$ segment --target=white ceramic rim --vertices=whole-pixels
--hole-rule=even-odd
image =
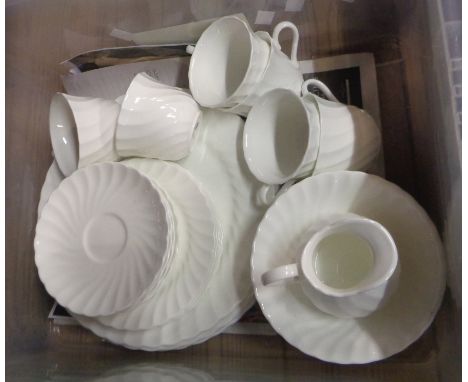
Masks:
[[[232,192],[229,196],[220,197],[227,205],[229,213],[222,221],[224,232],[230,232],[231,242],[223,245],[225,251],[218,270],[227,277],[233,276],[232,269],[226,265],[234,263],[240,264],[233,280],[225,280],[219,277],[211,283],[204,297],[194,309],[170,323],[163,328],[155,328],[145,331],[119,331],[102,325],[95,320],[79,315],[74,315],[80,323],[98,335],[114,343],[128,348],[149,351],[157,351],[183,348],[204,341],[221,332],[228,326],[239,319],[254,301],[251,283],[246,283],[244,277],[249,274],[250,235],[254,234],[257,222],[263,214],[264,208],[258,208],[252,203],[256,188],[260,185],[250,173],[238,155],[242,145],[241,138],[242,121],[238,116],[226,114],[218,111],[210,110],[206,114],[199,138],[203,142],[203,147],[195,154],[197,159],[191,162],[184,160],[179,163],[191,172],[202,184],[213,178],[211,170],[197,170],[210,165],[211,161],[205,163],[205,158],[212,156],[217,159],[213,171],[221,173],[220,177]],[[210,186],[206,186],[208,192],[216,192],[219,179],[210,182]],[[248,233],[249,241],[243,240]],[[237,238],[232,242],[232,235]]]
[[[188,192],[182,188],[185,182],[190,182],[191,186],[186,188],[198,193],[198,197],[203,199],[206,203],[200,208],[206,208],[207,211],[199,211],[199,217],[202,212],[210,214],[211,220],[211,225],[207,225],[204,234],[211,232],[211,242],[205,242],[206,247],[192,250],[189,243],[183,254],[179,248],[175,257],[176,262],[185,261],[185,265],[190,255],[197,259],[197,264],[207,260],[208,255],[208,264],[203,263],[207,271],[200,284],[196,286],[197,296],[190,295],[190,299],[184,302],[185,306],[173,314],[166,313],[165,318],[162,322],[154,323],[153,326],[161,326],[182,315],[188,310],[192,309],[203,296],[221,257],[222,239],[222,232],[210,198],[198,182],[188,171],[178,164],[166,161],[143,158],[126,159],[122,164],[139,172],[162,190],[175,205],[174,215],[177,221],[183,220],[182,224],[187,225],[188,232],[183,231],[187,236],[187,240],[193,239],[195,235],[200,235],[196,225],[197,217],[190,218],[194,215],[194,211],[188,210],[186,205],[175,201],[187,196],[182,194]],[[143,314],[147,314],[146,310],[141,310],[141,304],[153,306],[150,300],[157,298],[177,297],[177,284],[183,275],[182,269],[186,266],[182,265],[177,268],[179,273],[166,283],[163,290],[148,290],[149,295],[143,297],[139,310],[139,318]],[[180,183],[177,187],[184,190],[174,199],[174,193],[170,194],[151,171],[146,169],[150,161],[156,165],[161,173],[167,171],[183,177],[184,183]],[[141,328],[121,328],[111,322],[97,318],[102,324],[120,330],[150,330]],[[119,323],[125,322],[124,326],[129,327],[128,323],[136,320],[131,306],[127,317],[132,315],[132,318],[117,318]],[[194,270],[187,268],[186,272],[193,276]],[[116,313],[118,315],[125,315],[125,311]],[[202,253],[206,258],[201,258]],[[178,228],[177,234],[181,234]],[[155,284],[156,287],[163,284]]]
[[[52,147],[57,164],[60,170],[64,175],[69,176],[76,170],[79,168],[80,153],[79,144],[79,139],[76,122],[73,111],[68,102],[67,95],[63,93],[57,92],[53,97],[50,104],[49,115],[49,129]],[[62,161],[64,157],[62,149],[71,150],[71,146],[67,148],[62,143],[63,137],[58,136],[58,133],[56,123],[54,123],[57,110],[62,108],[66,107],[68,112],[73,120],[74,126],[70,126],[71,131],[69,132],[74,136],[76,155],[75,160],[76,164],[72,170],[66,162],[69,162],[69,160]],[[69,155],[74,155],[70,151]]]
[[[284,183],[303,174],[302,169],[307,158],[307,152],[310,148],[308,143],[306,150],[302,153],[302,157],[299,164],[292,173],[281,177],[270,174],[266,174],[255,162],[256,152],[257,146],[253,147],[248,141],[249,131],[258,129],[257,124],[251,119],[256,117],[256,113],[258,108],[262,107],[261,103],[266,102],[271,97],[277,94],[282,93],[295,101],[292,102],[299,103],[303,116],[308,127],[306,140],[309,141],[311,136],[311,131],[309,114],[310,112],[302,99],[292,91],[288,89],[273,89],[260,97],[253,106],[248,115],[245,123],[243,135],[243,151],[248,167],[258,180],[266,184],[275,185]],[[321,122],[320,115],[315,99],[311,98],[312,104],[317,113],[319,124],[317,128],[318,132],[318,140],[320,141]],[[314,156],[314,168],[318,157],[320,144],[319,141],[316,146],[316,152]],[[312,174],[313,168],[310,171]]]
[[[249,100],[254,99],[258,96],[254,93],[256,89],[253,89],[253,92],[242,101],[233,106],[225,106],[219,107],[219,109],[226,112],[235,113],[246,117],[248,115],[248,111],[244,112],[240,110],[244,107],[250,107],[248,104]],[[269,55],[267,64],[261,76],[257,85],[261,83],[270,65],[272,58],[273,54],[272,53],[272,49],[274,49],[272,45],[272,39],[270,35],[266,32],[262,31],[258,31],[253,33],[266,42],[270,47],[269,51]]]
[[[186,132],[187,134],[185,138],[188,148],[188,155],[193,147],[194,141],[194,135],[202,117],[202,111],[200,107],[193,98],[190,92],[186,89],[168,85],[157,80],[145,72],[140,72],[135,75],[127,89],[126,93],[116,98],[115,101],[120,104],[120,111],[117,120],[117,124],[114,139],[117,150],[119,140],[118,133],[120,126],[124,126],[121,122],[121,115],[123,111],[131,111],[132,109],[128,103],[130,101],[129,92],[134,92],[133,88],[141,79],[144,81],[149,81],[156,86],[160,87],[162,89],[168,89],[182,92],[192,99],[194,103],[198,106],[198,112],[190,127]],[[127,159],[134,156],[128,156]],[[157,158],[149,158],[153,160]],[[132,97],[133,100],[136,97]]]
[[[223,332],[228,327],[237,321],[255,302],[255,297],[251,295],[247,295],[243,299],[238,301],[226,315],[214,326],[206,330],[200,331],[196,337],[180,341],[176,344],[158,347],[158,349],[163,351],[181,349],[197,344],[201,343]],[[41,190],[40,199],[38,206],[38,215],[39,217],[43,206],[47,201],[50,195],[58,186],[65,177],[59,170],[58,166],[55,160],[54,160],[49,168],[43,185]],[[115,344],[133,350],[155,351],[153,348],[148,348],[143,346],[139,347],[135,347],[125,344],[117,343]],[[79,321],[82,316],[78,316],[69,311],[70,315],[75,317]]]
[[[132,172],[138,175],[147,186],[157,195],[164,210],[164,215],[166,228],[165,247],[160,266],[155,273],[153,277],[149,279],[145,286],[135,298],[135,301],[139,299],[153,283],[155,279],[161,275],[162,267],[168,255],[170,255],[170,245],[174,242],[171,237],[173,233],[170,230],[172,215],[167,209],[167,203],[164,203],[164,195],[160,193],[159,188],[148,179],[144,177],[135,169],[130,169],[122,164],[114,162],[112,163],[97,163],[78,170],[73,173],[73,177],[80,176],[84,172],[96,167],[104,167],[115,166],[126,171]],[[38,220],[36,226],[36,232],[34,240],[34,246],[35,260],[38,271],[39,277],[48,293],[56,299],[58,303],[64,307],[68,308],[70,304],[60,299],[55,297],[55,293],[50,288],[48,284],[44,280],[44,274],[37,262],[37,254],[39,249],[37,247],[37,228],[41,223],[44,218],[43,212],[47,207],[54,195],[58,195],[66,184],[65,182],[72,182],[72,177],[67,177],[58,184],[57,188],[52,191],[48,198],[47,202],[42,204],[42,210],[38,212]],[[134,301],[129,301],[128,303],[113,309],[113,310],[105,313],[106,314],[112,314],[128,307],[133,304]],[[95,315],[102,315],[104,313],[100,312]],[[83,254],[84,249],[80,250]],[[41,197],[43,197],[42,192],[41,193]],[[55,161],[51,167],[54,165]]]
[[[378,222],[362,217],[347,216],[342,220],[335,221],[312,236],[305,246],[303,253],[300,259],[300,264],[304,275],[314,288],[326,295],[336,297],[345,297],[368,291],[375,288],[389,280],[397,269],[398,261],[398,252],[392,237],[386,228]],[[389,265],[387,269],[378,279],[366,284],[370,277],[373,271],[368,274],[357,284],[351,287],[342,289],[332,287],[321,281],[314,270],[304,264],[312,257],[312,261],[316,257],[315,248],[321,241],[333,233],[340,232],[343,227],[356,224],[365,225],[383,240],[389,249],[389,253],[392,257]],[[375,253],[373,244],[366,238],[359,234],[352,232],[356,235],[360,237],[364,240],[371,246],[374,253]],[[361,287],[364,283],[365,287]]]
[[[189,86],[194,99],[199,99],[198,95],[195,90],[197,87],[194,83],[194,70],[195,62],[199,54],[199,43],[203,41],[203,37],[207,35],[206,33],[210,31],[226,19],[230,19],[235,20],[242,24],[248,32],[250,45],[249,64],[245,72],[243,79],[233,92],[226,99],[216,103],[209,104],[204,101],[203,106],[211,108],[229,108],[236,107],[236,105],[232,105],[232,100],[236,97],[238,97],[240,92],[239,90],[246,86],[249,81],[248,76],[249,69],[254,55],[254,45],[255,47],[254,39],[258,38],[247,22],[236,16],[225,16],[212,23],[203,33],[195,46],[190,62],[188,74],[189,82]],[[262,73],[261,77],[262,79],[266,70],[266,66]],[[269,50],[268,64],[271,56],[271,54]],[[266,40],[262,39],[260,40],[264,41]]]
[[[266,221],[272,221],[272,210],[275,206],[288,198],[288,192],[277,199],[266,213],[258,226],[256,236],[252,247],[251,268],[252,283],[254,283],[255,295],[264,315],[275,330],[290,344],[306,354],[328,362],[332,362],[340,364],[363,364],[377,361],[387,358],[404,350],[418,339],[431,325],[440,306],[444,295],[446,282],[445,269],[445,260],[443,254],[443,248],[437,230],[427,214],[412,196],[403,191],[400,187],[376,176],[356,171],[336,171],[317,175],[321,177],[329,177],[335,184],[340,176],[343,180],[362,183],[363,177],[368,177],[374,181],[385,182],[389,192],[395,192],[395,194],[403,197],[413,204],[415,213],[422,219],[426,220],[429,231],[425,237],[430,237],[434,247],[434,260],[440,267],[437,282],[438,286],[437,295],[432,297],[430,303],[426,304],[422,320],[411,333],[406,332],[404,338],[400,337],[392,341],[391,345],[375,352],[370,349],[364,354],[337,353],[336,349],[342,347],[339,339],[331,349],[329,341],[326,348],[321,348],[315,343],[309,343],[303,338],[300,343],[296,343],[295,339],[300,336],[303,330],[310,330],[301,325],[287,325],[284,319],[275,318],[275,315],[281,313],[288,314],[288,310],[278,312],[278,308],[273,302],[280,298],[290,297],[294,300],[298,298],[285,289],[277,292],[275,288],[264,287],[261,283],[261,275],[269,269],[258,269],[256,249],[258,245],[259,235],[265,228]],[[365,320],[373,320],[374,316],[380,314],[380,310],[366,317],[353,319],[337,318],[322,312],[317,308],[313,308],[314,312],[321,313],[314,325],[314,330],[321,332],[323,328],[330,332],[332,326],[338,330],[337,320],[347,322]],[[355,341],[349,346],[354,347],[357,341],[362,341],[366,344],[370,343],[368,339],[363,338],[359,330],[354,330],[352,336]],[[303,182],[316,181],[316,177],[311,177],[295,185],[291,190],[298,189],[304,189]],[[266,288],[274,292],[274,296],[264,296]],[[326,217],[322,214],[316,218],[321,219]],[[411,256],[411,251],[406,251],[410,256],[417,257],[417,254]],[[344,215],[355,214],[348,211]],[[297,293],[303,293],[298,287]],[[301,305],[295,302],[296,308]],[[307,331],[303,331],[304,335],[307,335]],[[388,304],[383,309],[389,308]]]

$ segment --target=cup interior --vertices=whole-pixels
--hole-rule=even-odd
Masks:
[[[310,132],[307,112],[299,97],[289,90],[283,89],[276,89],[263,95],[250,111],[245,125],[244,136],[244,154],[249,167],[256,177],[261,181],[268,184],[281,184],[293,177],[300,168],[307,150]]]
[[[190,88],[195,99],[204,106],[210,107],[219,105],[233,95],[242,82],[249,67],[252,52],[251,33],[244,22],[236,18],[225,18],[212,24],[202,35],[197,44],[191,60],[189,75]]]
[[[354,293],[363,290],[373,288],[390,278],[397,266],[398,258],[396,246],[387,230],[377,222],[367,219],[352,219],[328,227],[313,236],[306,247],[305,255],[302,260],[302,264],[309,281],[324,292],[343,291]]]
[[[356,285],[367,277],[371,271],[374,265],[374,254],[368,241],[358,235],[348,232],[337,232],[330,234],[323,238],[316,246],[313,265],[316,276],[325,284],[333,288],[342,289],[346,289]]]
[[[71,108],[63,94],[57,93],[53,98],[51,102],[49,116],[49,126],[52,145],[55,157],[60,169],[65,176],[71,175],[78,167],[79,153],[76,123]]]

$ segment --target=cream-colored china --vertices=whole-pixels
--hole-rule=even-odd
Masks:
[[[164,161],[139,158],[134,158],[121,162],[145,175],[170,197],[172,209],[177,222],[177,239],[174,258],[167,276],[163,282],[148,289],[144,295],[139,301],[128,308],[115,314],[96,318],[102,323],[107,326],[119,329],[140,330],[162,325],[181,316],[184,312],[193,308],[202,297],[218,264],[222,248],[222,233],[218,223],[213,204],[202,185],[185,169],[177,164]]]
[[[114,343],[120,344],[126,347],[151,351],[177,349],[203,342],[216,335],[241,318],[244,313],[254,302],[252,284],[247,282],[249,275],[250,249],[255,229],[265,209],[256,207],[253,201],[257,190],[260,185],[250,173],[242,157],[242,134],[243,122],[238,116],[213,110],[207,110],[201,123],[197,140],[190,155],[179,163],[201,182],[211,197],[223,231],[223,250],[219,265],[203,297],[193,309],[161,326],[152,328],[148,330],[132,331],[113,329],[101,324],[97,320],[79,315],[75,315],[79,322],[100,336]]]
[[[311,227],[311,236],[298,254],[296,263],[280,266],[266,272],[262,276],[263,285],[268,285],[284,281],[300,280],[304,292],[316,307],[327,313],[339,317],[365,317],[383,306],[396,289],[399,277],[398,252],[395,244],[389,232],[378,222],[355,215],[344,215],[333,218],[323,226]]]
[[[253,301],[251,294],[243,294],[238,301],[232,304],[228,313],[220,314],[216,324],[205,330],[198,331],[194,327],[193,330],[198,332],[196,336],[192,336],[182,341],[172,344],[167,347],[160,346],[159,350],[170,349],[177,349],[205,341],[209,338],[213,337],[220,333],[239,319],[246,310],[252,305]],[[40,216],[43,206],[45,205],[51,194],[59,185],[64,178],[55,161],[54,161],[48,171],[41,191],[38,212],[38,216]],[[175,216],[177,213],[177,206],[173,204],[174,214]],[[208,164],[210,160],[209,157],[207,162]],[[148,348],[147,350],[156,350]],[[177,257],[174,262],[177,262]],[[180,228],[178,224],[177,229]],[[96,329],[98,326],[96,323]]]
[[[395,185],[377,176],[351,171],[334,171],[310,177],[296,184],[276,200],[266,213],[258,227],[252,250],[252,278],[257,299],[264,314],[275,330],[289,343],[305,353],[325,361],[345,364],[374,362],[390,356],[403,350],[419,338],[430,325],[440,306],[445,288],[445,264],[442,244],[436,229],[426,213],[411,196]],[[295,261],[296,256],[310,236],[310,229],[316,226],[322,227],[328,224],[330,218],[344,214],[355,214],[378,222],[390,233],[396,245],[401,269],[397,288],[384,306],[368,316],[361,318],[340,318],[325,313],[316,307],[305,294],[301,284],[292,282],[265,286],[262,281],[262,275],[273,268]]]
[[[244,154],[248,167],[258,180],[266,184],[272,185],[285,183],[289,180],[311,172],[314,168],[319,151],[320,133],[320,117],[316,102],[305,102],[291,90],[283,89],[276,89],[267,93],[258,100],[248,115],[244,128],[243,139]]]
[[[204,31],[192,52],[189,69],[189,81],[190,89],[194,98],[200,105],[213,108],[220,107],[231,107],[236,105],[248,95],[264,73],[269,57],[269,44],[254,33],[247,22],[236,16],[227,16],[215,21]]]
[[[165,259],[170,253],[172,240],[168,222],[173,219],[171,208],[161,193],[148,179],[135,170],[118,163],[102,163],[80,169],[60,183],[43,208],[37,224],[34,243],[36,263],[40,278],[49,293],[63,306],[72,311],[91,316],[112,314],[133,304],[161,274],[166,263]]]
[[[189,73],[190,87],[195,99],[202,105],[208,107],[216,107],[224,111],[246,116],[251,107],[260,96],[272,89],[281,88],[289,89],[300,95],[303,78],[297,60],[297,52],[299,37],[299,32],[293,23],[286,21],[280,23],[275,26],[272,37],[266,32],[261,31],[253,33],[248,24],[244,21],[228,16],[218,21],[223,34],[205,31],[208,36],[206,40],[202,40],[203,36],[197,44],[198,49],[187,49],[192,55]],[[290,58],[281,51],[278,38],[281,31],[286,28],[292,30],[293,38]],[[243,66],[229,59],[230,55],[241,58],[237,51],[244,51],[250,49],[250,63]],[[237,38],[241,31],[250,37],[250,44]],[[268,53],[265,57],[265,50],[261,55],[259,47],[260,40],[262,49],[268,47]],[[214,60],[209,59],[214,54],[221,57]],[[226,40],[225,34],[230,44],[225,43],[220,36]],[[212,78],[213,72],[217,75]],[[216,45],[222,45],[222,49]],[[222,61],[222,65],[217,64]],[[236,26],[239,30],[235,31]]]
[[[327,87],[317,80],[307,80],[302,89],[304,94],[301,98],[292,91],[284,89],[273,89],[259,98],[248,114],[244,130],[244,156],[250,169],[257,179],[268,185],[260,189],[258,197],[259,202],[268,204],[273,201],[279,185],[283,185],[284,192],[296,179],[323,172],[338,170],[362,170],[367,168],[380,151],[381,143],[380,130],[370,115],[364,111],[355,107],[326,100],[309,92],[307,86],[312,83],[336,101]]]
[[[50,105],[49,120],[49,126],[52,145],[59,168],[65,176],[69,176],[77,169],[94,163],[119,160],[114,143],[114,137],[117,119],[120,109],[119,104],[115,101],[96,98],[80,97],[57,93],[53,98]]]
[[[319,153],[313,174],[339,170],[366,170],[377,156],[381,149],[381,133],[374,119],[365,111],[354,106],[339,103],[327,86],[322,82],[315,79],[310,79],[304,82],[302,89],[304,102],[316,102],[318,107],[321,121],[321,132]],[[308,89],[309,84],[319,88],[328,100],[310,93]]]
[[[43,208],[52,193],[58,186],[64,177],[63,173],[61,172],[59,168],[56,160],[54,159],[47,173],[41,190],[39,203],[38,204],[37,215],[39,219]]]
[[[285,21],[278,24],[273,31],[273,38],[266,32],[260,31],[255,34],[264,40],[269,44],[270,50],[269,58],[266,69],[261,79],[244,100],[234,107],[221,109],[221,110],[237,114],[243,116],[247,116],[252,107],[261,96],[269,91],[277,88],[288,89],[299,95],[300,95],[303,81],[303,76],[299,69],[297,58],[297,52],[299,36],[299,32],[294,24]],[[286,28],[292,31],[293,37],[290,57],[281,51],[281,47],[278,40],[279,33]]]
[[[201,112],[199,107],[190,95],[182,89],[173,87],[160,83],[145,73],[138,73],[130,85],[122,102],[121,110],[118,119],[116,134],[116,149],[120,156],[125,157],[135,156],[171,160],[180,160],[189,154],[195,129],[198,123]]]

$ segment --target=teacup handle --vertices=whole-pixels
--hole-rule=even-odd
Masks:
[[[261,276],[262,283],[266,286],[276,282],[289,280],[297,278],[299,274],[297,264],[293,264],[283,265],[266,272]]]
[[[293,179],[288,181],[282,185],[262,185],[258,191],[256,196],[257,204],[265,206],[265,205],[269,205],[273,203],[276,199],[290,188],[294,184],[296,179]]]
[[[272,38],[277,45],[281,48],[278,38],[280,33],[283,29],[287,28],[291,29],[293,33],[293,37],[291,51],[290,59],[294,65],[298,66],[297,55],[298,46],[299,38],[299,32],[296,26],[292,23],[288,21],[284,21],[277,24],[274,28]]]
[[[311,94],[311,93],[308,88],[310,84],[311,85],[320,89],[320,90],[325,96],[328,100],[336,102],[340,102],[333,94],[327,85],[326,85],[321,81],[317,79],[309,79],[305,81],[304,81],[302,85],[302,89],[301,90],[303,95]]]

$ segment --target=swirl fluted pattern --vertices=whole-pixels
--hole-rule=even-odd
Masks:
[[[416,340],[428,328],[441,303],[445,285],[445,267],[440,239],[434,226],[425,212],[411,196],[393,184],[381,178],[360,172],[340,171],[311,177],[297,184],[277,199],[267,212],[258,228],[253,247],[252,260],[252,278],[257,299],[265,315],[276,331],[292,345],[309,355],[331,362],[347,364],[372,362],[388,357],[404,349]],[[352,213],[378,221],[388,229],[394,239],[398,249],[401,266],[400,284],[386,306],[366,318],[348,319],[337,318],[321,312],[308,300],[298,283],[292,283],[264,287],[261,281],[261,274],[275,267],[293,262],[300,245],[306,240],[309,228],[331,216]]]
[[[168,217],[159,192],[152,183],[137,171],[115,163],[105,163],[90,166],[77,171],[71,176],[62,181],[43,208],[36,228],[35,247],[35,259],[41,279],[49,293],[63,306],[73,311],[90,316],[112,314],[129,306],[147,289],[162,266],[168,248]]]
[[[54,160],[51,165],[47,173],[41,190],[37,213],[38,219],[40,216],[43,208],[53,191],[58,187],[60,183],[64,178],[64,177],[60,170],[56,160]]]
[[[115,161],[119,159],[115,147],[114,139],[120,107],[118,103],[112,100],[108,100],[96,98],[80,97],[63,94],[67,101],[73,113],[77,127],[77,131],[79,144],[79,157],[78,168],[82,168],[94,163]]]
[[[211,198],[221,225],[224,236],[221,260],[205,294],[195,307],[179,317],[163,325],[146,330],[130,331],[115,329],[101,324],[97,320],[80,315],[75,315],[79,322],[100,336],[112,342],[130,348],[151,351],[177,349],[207,340],[238,320],[254,301],[252,285],[248,280],[250,272],[249,266],[250,250],[256,227],[264,211],[254,205],[255,196],[260,185],[249,172],[242,155],[242,132],[243,122],[238,116],[216,111],[206,111],[200,123],[200,130],[191,154],[179,163],[188,170],[205,188]]]
[[[146,329],[163,324],[195,306],[205,290],[216,266],[221,250],[222,236],[213,207],[203,189],[187,170],[176,164],[156,160],[144,159],[131,159],[122,163],[137,170],[155,183],[169,195],[177,215],[177,239],[175,259],[171,266],[168,276],[160,288],[156,287],[147,291],[144,298],[138,303],[123,311],[110,316],[99,317],[99,321],[106,325],[119,329],[135,330]]]
[[[379,129],[372,117],[366,112],[353,106],[345,106],[326,101],[319,100],[322,125],[319,152],[314,172],[316,174],[332,171],[341,170],[366,170],[379,153],[381,148],[381,134]]]
[[[197,104],[189,94],[181,89],[168,86],[158,82],[144,73],[140,73],[135,77],[126,93],[118,119],[116,133],[116,149],[122,157],[137,156],[170,160],[178,160],[188,155],[191,146],[192,136],[200,114],[200,110]]]

